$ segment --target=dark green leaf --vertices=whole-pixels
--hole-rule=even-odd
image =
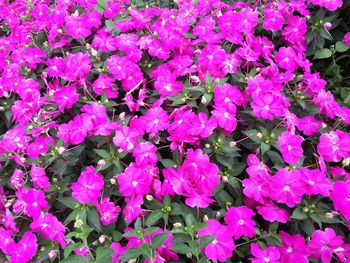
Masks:
[[[341,53],[345,52],[350,49],[350,47],[346,45],[342,42],[341,43],[340,41],[336,43],[335,48],[337,52],[341,52]]]
[[[62,204],[71,209],[75,209],[79,207],[80,205],[77,201],[70,197],[63,197],[56,199],[62,203]]]
[[[88,257],[84,257],[76,255],[72,255],[67,258],[59,262],[64,263],[86,263],[91,262],[89,258]]]
[[[161,219],[163,214],[162,213],[160,210],[157,210],[155,211],[148,216],[146,221],[146,225],[153,225],[160,219]]]
[[[138,248],[131,248],[129,249],[124,253],[122,258],[122,262],[126,262],[132,259],[134,259],[138,258],[141,254],[141,250]]]
[[[199,249],[203,248],[213,241],[215,240],[215,236],[209,235],[205,235],[207,236],[200,237],[200,244],[198,246]]]
[[[89,208],[89,210],[87,212],[87,218],[90,226],[92,226],[98,233],[102,232],[102,230],[99,215],[96,209],[96,208],[92,207],[94,208]]]
[[[314,59],[321,59],[328,58],[332,56],[332,51],[329,49],[326,48],[318,50],[315,54]]]
[[[295,208],[293,212],[291,217],[294,219],[299,220],[303,220],[307,219],[308,216],[307,215],[305,212],[303,212],[301,207],[296,207],[298,208]]]
[[[156,235],[152,238],[152,248],[154,248],[154,249],[159,247],[162,246],[165,241],[170,235],[170,233],[168,232],[163,232],[165,233],[161,233]]]
[[[105,9],[109,6],[108,5],[107,0],[98,0],[98,2],[99,6],[100,6]]]
[[[96,251],[96,262],[111,263],[112,261],[112,257],[111,257],[114,252],[115,251],[107,246],[103,246],[105,247],[98,247]]]

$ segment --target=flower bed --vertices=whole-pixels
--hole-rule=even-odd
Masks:
[[[327,48],[324,44],[334,40],[329,30],[341,22],[336,17],[339,8],[348,8],[339,0],[248,1],[229,3],[213,0],[179,0],[164,7],[126,0],[111,1],[103,0],[31,1],[0,1],[0,115],[2,119],[0,143],[0,247],[4,261],[17,262],[205,262],[209,259],[215,262],[348,262],[350,258],[348,227],[350,216],[350,133],[350,109],[338,102],[328,88],[332,89],[316,70],[309,58],[338,60],[339,56],[349,56],[350,36],[341,30],[334,46]],[[319,36],[329,40],[320,43]]]

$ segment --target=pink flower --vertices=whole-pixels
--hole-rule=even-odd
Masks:
[[[227,83],[226,83],[222,86],[216,86],[214,90],[214,101],[216,106],[222,106],[227,105],[231,103],[233,103],[240,106],[245,106],[247,102],[247,97],[235,86],[233,86]]]
[[[27,149],[27,153],[30,158],[34,159],[39,157],[41,155],[39,154],[46,153],[49,149],[48,144],[46,138],[39,136],[35,139],[35,141],[28,145]]]
[[[123,210],[123,214],[127,223],[129,224],[138,217],[140,216],[141,212],[141,206],[143,203],[143,197],[141,196],[133,196],[130,198],[125,198],[126,205],[124,209]]]
[[[289,222],[288,221],[290,217],[290,216],[287,211],[283,209],[278,207],[278,206],[271,202],[264,204],[264,206],[258,206],[257,209],[259,214],[263,216],[264,219],[270,222],[275,222],[275,221],[283,223]]]
[[[116,222],[117,219],[120,212],[120,210],[119,206],[115,206],[115,205],[112,201],[111,203],[108,197],[105,197],[101,202],[96,204],[96,207],[99,214],[102,225],[108,225],[112,223]]]
[[[143,120],[145,124],[145,130],[152,135],[154,135],[161,131],[165,130],[169,125],[169,117],[166,111],[164,110],[160,107],[156,107],[148,110],[146,114],[143,118]]]
[[[88,252],[89,252],[88,248],[85,246],[83,246],[83,247],[75,249],[74,248],[74,253],[83,257],[84,257],[88,256]]]
[[[297,170],[292,170],[288,171],[287,167],[282,169],[278,170],[276,174],[270,182],[271,191],[270,193],[270,197],[280,203],[283,203],[292,208],[296,204],[300,204],[302,196],[305,192],[304,185],[300,178],[300,172]]]
[[[30,232],[26,232],[23,236],[22,238],[17,244],[13,243],[11,247],[10,257],[11,256],[9,263],[23,263],[28,262],[33,258],[37,251],[38,247],[36,235]]]
[[[320,260],[324,263],[330,263],[332,258],[332,255],[335,249],[340,248],[344,245],[343,237],[339,236],[338,237],[332,228],[326,228],[325,231],[319,230],[314,231],[311,237],[311,239],[308,246],[308,250],[310,254],[310,257]]]
[[[217,121],[218,125],[228,132],[231,132],[235,130],[237,126],[236,113],[236,106],[232,103],[224,105],[224,107],[216,107],[214,111],[212,111],[213,116],[216,121]]]
[[[303,157],[303,150],[301,146],[303,139],[301,136],[293,134],[288,131],[284,131],[278,139],[278,144],[280,148],[284,161],[289,164],[292,165],[299,162],[301,157]]]
[[[200,112],[199,114],[195,116],[192,120],[192,126],[189,131],[189,133],[193,136],[198,136],[203,139],[207,138],[211,135],[213,131],[217,126],[215,119],[216,118],[212,118],[208,120],[207,114]]]
[[[297,120],[296,125],[298,129],[302,131],[305,135],[310,136],[314,134],[319,132],[319,128],[322,126],[322,122],[317,120],[312,116],[307,116]]]
[[[274,116],[280,117],[284,116],[284,107],[282,102],[281,97],[274,95],[270,93],[265,93],[263,94],[262,94],[258,97],[254,98],[251,104],[251,106],[256,117],[259,117],[264,119],[271,120],[275,117]]]
[[[335,130],[337,131],[331,131],[330,133],[321,135],[319,144],[317,145],[317,149],[320,155],[322,155],[325,160],[329,162],[338,162],[342,160],[343,158],[347,158],[349,156],[350,150],[350,135],[346,133],[339,130]]]
[[[90,202],[96,202],[97,198],[101,196],[101,190],[103,189],[104,185],[104,180],[101,174],[95,172],[94,168],[93,166],[89,166],[83,171],[78,179],[78,181],[73,183],[71,186],[72,193],[72,197],[77,200],[81,203],[83,204],[87,204]]]
[[[320,5],[318,6],[324,7],[330,11],[334,11],[338,8],[342,6],[343,2],[343,0],[334,0],[330,1],[326,0],[308,0],[308,2],[310,2],[315,5]]]
[[[115,135],[113,139],[113,143],[122,150],[128,152],[135,148],[136,147],[138,143],[137,139],[138,135],[137,131],[132,129],[128,126],[122,126],[121,128],[116,130]]]
[[[148,142],[142,142],[144,143],[139,143],[136,149],[134,150],[133,155],[135,157],[137,165],[143,166],[148,164],[155,165],[157,162],[157,157],[156,153],[157,149],[152,143]]]
[[[123,196],[135,196],[139,195],[141,196],[150,192],[150,186],[152,181],[152,177],[142,168],[132,163],[125,169],[124,173],[118,175],[117,179],[118,181],[119,186],[119,190]]]
[[[29,189],[25,189],[21,191],[17,191],[16,194],[18,198],[18,199],[14,205],[14,211],[17,212],[23,211],[24,214],[29,216],[35,219],[35,218],[39,217],[42,212],[42,210],[50,208],[49,207],[47,201],[46,201],[44,192],[31,188]]]
[[[306,168],[302,167],[301,166],[300,171],[301,175],[300,178],[304,183],[305,194],[311,195],[315,195],[319,194],[325,196],[329,196],[329,193],[332,188],[332,182],[331,180],[327,178],[325,173],[319,170],[310,170]]]
[[[254,263],[267,263],[265,262],[272,263],[279,263],[280,261],[280,253],[277,247],[271,246],[267,247],[266,250],[261,249],[259,245],[256,243],[252,243],[251,246],[251,254],[256,258],[250,258],[251,262]]]
[[[57,90],[56,90],[53,96],[53,101],[59,106],[59,110],[61,111],[65,109],[70,109],[78,100],[78,95],[76,92],[76,88],[73,86],[65,86],[61,88]]]
[[[347,220],[350,220],[350,181],[336,181],[334,184],[332,193],[331,194],[331,198],[333,202],[334,206],[334,208],[340,212]]]
[[[176,76],[169,71],[165,72],[155,80],[154,85],[155,89],[159,92],[160,95],[165,96],[175,96],[179,93],[182,92],[183,86],[184,85],[180,82],[176,81]]]
[[[350,32],[347,33],[347,35],[346,33],[343,39],[343,41],[346,45],[350,46]]]
[[[117,98],[118,96],[118,88],[114,83],[114,79],[111,78],[105,75],[99,75],[99,77],[94,81],[93,86],[93,90],[96,94],[101,95],[104,93],[105,93],[106,97],[109,98]]]
[[[281,231],[280,230],[279,235],[282,241],[282,245],[278,248],[281,254],[281,262],[292,262],[309,263],[308,258],[307,245],[306,245],[304,237],[299,234],[293,236],[285,232]]]
[[[66,30],[67,34],[75,39],[84,38],[88,37],[91,33],[91,30],[90,25],[87,20],[87,15],[83,15],[81,16],[66,16],[65,19],[66,24],[65,25]]]
[[[230,230],[232,232],[235,239],[238,239],[244,236],[252,238],[255,234],[255,223],[252,219],[252,217],[255,213],[250,209],[245,206],[240,206],[242,207],[231,207],[227,212],[225,216],[225,222]]]
[[[297,69],[298,67],[297,55],[292,47],[281,47],[275,55],[275,60],[281,68],[291,71],[293,71]]]
[[[23,171],[18,169],[15,169],[11,177],[11,185],[17,190],[22,190],[24,186]]]
[[[14,240],[12,238],[12,232],[0,227],[0,237],[1,235],[0,244],[0,248],[4,254],[10,254],[15,244]]]
[[[215,239],[207,245],[204,249],[205,254],[209,259],[216,260],[221,262],[225,262],[225,260],[231,257],[232,253],[235,248],[235,245],[231,235],[230,235],[227,227],[222,225],[216,220],[212,219],[207,221],[207,227],[203,229],[198,230],[199,238],[207,235],[211,235],[215,237]]]
[[[46,176],[44,168],[37,166],[33,162],[30,172],[30,177],[32,178],[33,184],[35,188],[40,188],[44,190],[49,190],[50,186],[50,182],[48,177]]]
[[[90,57],[88,53],[87,53],[77,52],[79,53],[72,54],[68,54],[65,61],[66,65],[65,69],[62,76],[61,77],[66,80],[70,81],[81,80],[85,80],[85,79],[89,73],[92,65]]]
[[[14,220],[14,218],[12,214],[8,208],[6,208],[6,212],[4,214],[0,214],[0,222],[4,225],[6,229],[15,233],[18,233],[19,231],[19,230],[16,226],[16,224]]]
[[[31,228],[33,232],[37,232],[41,233],[42,236],[47,239],[58,242],[61,246],[63,248],[65,248],[66,244],[65,238],[64,234],[66,230],[63,224],[53,215],[49,213],[42,213],[39,217],[35,218],[34,221],[30,224],[30,228]]]

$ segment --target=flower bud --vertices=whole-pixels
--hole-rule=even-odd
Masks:
[[[58,154],[62,155],[63,154],[67,151],[66,150],[64,147],[59,147],[58,150]]]
[[[177,222],[172,225],[176,228],[178,228],[182,227],[182,224],[178,222]]]
[[[256,135],[260,140],[263,136],[264,135],[260,132],[259,131]]]
[[[219,211],[216,212],[216,217],[220,217],[221,216],[221,212]]]
[[[152,195],[146,195],[146,200],[151,201],[155,200],[154,199]]]
[[[54,260],[57,256],[57,250],[51,250],[48,254],[48,256],[50,260]]]
[[[329,29],[333,26],[332,25],[330,22],[326,22],[325,24],[324,22],[324,28],[328,30]]]
[[[106,164],[105,160],[102,159],[98,161],[97,166],[102,167],[106,165]]]
[[[222,182],[225,183],[229,182],[228,181],[228,177],[227,176],[223,176],[222,178]]]
[[[207,215],[204,215],[203,220],[205,222],[207,222],[209,219]]]
[[[343,159],[342,164],[343,167],[346,167],[350,165],[350,157]]]
[[[229,147],[233,148],[234,147],[238,144],[234,141],[230,141],[229,143]]]
[[[325,214],[325,218],[326,217],[330,219],[334,218],[334,215],[332,213],[328,212]]]
[[[102,244],[105,242],[106,238],[106,236],[105,235],[101,235],[99,238],[99,242]]]
[[[190,253],[186,253],[186,257],[190,259],[192,258],[192,254]]]
[[[116,184],[116,180],[113,178],[111,178],[110,181],[111,184],[114,185]]]

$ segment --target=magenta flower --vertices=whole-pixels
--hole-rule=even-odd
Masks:
[[[27,149],[27,153],[30,158],[34,159],[39,157],[41,155],[39,154],[46,153],[49,149],[48,144],[46,138],[39,136],[35,139],[35,141],[28,145]]]
[[[33,218],[34,219],[39,217],[42,212],[42,210],[45,210],[49,208],[47,201],[46,201],[44,192],[31,188],[29,189],[25,189],[21,191],[17,191],[16,194],[18,198],[18,199],[14,205],[13,209],[16,213],[17,212],[23,211],[24,214],[29,216]]]
[[[88,248],[85,246],[83,246],[83,247],[75,249],[74,248],[74,253],[83,257],[84,257],[88,256],[88,252],[89,252]]]
[[[150,192],[150,186],[152,182],[152,177],[142,168],[133,163],[132,163],[125,169],[124,173],[118,175],[117,179],[118,181],[119,186],[119,190],[123,196],[135,196],[139,195],[141,196]]]
[[[53,101],[59,106],[59,110],[61,111],[65,109],[70,109],[78,100],[78,95],[74,86],[65,86],[55,91],[53,95]]]
[[[78,181],[73,183],[71,186],[72,193],[72,197],[77,200],[81,203],[83,204],[87,204],[90,202],[96,202],[97,198],[101,196],[101,190],[103,189],[104,185],[104,180],[101,174],[95,172],[95,170],[93,166],[89,166],[83,171],[78,179]]]
[[[350,32],[349,32],[347,33],[346,33],[343,39],[343,41],[346,45],[350,46]]]
[[[304,183],[305,194],[311,195],[315,195],[319,194],[325,196],[329,196],[329,193],[332,188],[332,182],[331,180],[327,178],[325,173],[319,170],[310,170],[306,168],[302,167],[301,166],[300,171],[301,175],[300,178]]]
[[[251,106],[256,117],[259,117],[264,119],[271,120],[275,117],[273,116],[282,117],[284,114],[284,107],[280,96],[278,96],[268,93],[263,93],[265,94],[261,94],[261,96],[254,98],[251,104]]]
[[[256,258],[250,258],[251,262],[254,263],[279,263],[280,261],[280,253],[277,247],[271,246],[267,247],[266,250],[261,249],[259,245],[256,243],[252,243],[251,246],[251,254]]]
[[[350,220],[350,182],[349,180],[347,181],[337,181],[334,183],[333,190],[330,195],[334,205],[334,208],[340,212],[347,220]]]
[[[156,107],[148,110],[146,114],[143,118],[143,120],[145,124],[145,130],[152,135],[154,135],[161,131],[165,130],[169,125],[169,117],[166,111],[164,110],[160,107]]]
[[[288,131],[284,131],[278,139],[278,145],[279,145],[282,156],[285,162],[291,165],[292,165],[299,162],[301,157],[303,157],[303,150],[301,146],[303,139],[301,136],[293,134]]]
[[[305,193],[304,185],[300,178],[300,172],[297,170],[292,170],[288,171],[287,167],[282,169],[278,170],[276,174],[270,182],[271,191],[269,196],[274,200],[280,203],[283,203],[292,208],[293,207],[301,202],[302,195]]]
[[[299,234],[293,236],[285,232],[281,231],[280,230],[279,235],[282,241],[282,245],[278,248],[281,254],[281,262],[292,262],[309,263],[308,258],[307,245],[306,245],[304,237]]]
[[[12,187],[13,187],[17,190],[22,190],[24,186],[23,171],[18,169],[15,169],[11,177],[11,183]]]
[[[130,198],[125,198],[126,205],[124,209],[123,210],[123,214],[126,221],[129,224],[138,217],[140,216],[141,212],[141,206],[143,203],[143,197],[141,196],[133,196]]]
[[[192,126],[189,131],[189,133],[193,136],[198,136],[203,139],[207,138],[211,135],[213,131],[217,126],[215,119],[216,118],[212,118],[208,120],[207,114],[201,112],[192,119]]]
[[[13,243],[11,247],[11,252],[9,253],[11,257],[9,262],[12,263],[23,263],[28,262],[33,258],[37,251],[38,247],[36,235],[30,232],[26,232],[23,236],[22,238],[17,244]]]
[[[207,235],[211,235],[216,238],[204,248],[205,255],[210,259],[219,261],[220,262],[225,262],[225,260],[231,257],[233,252],[235,248],[235,245],[231,235],[226,226],[221,225],[217,220],[211,219],[207,221],[207,227],[203,229],[198,230],[199,238]]]
[[[106,197],[100,202],[96,204],[96,207],[99,214],[102,225],[108,225],[112,223],[116,222],[117,219],[120,212],[120,210],[119,206],[115,206],[115,205],[112,201],[111,203],[108,197]]]
[[[32,179],[33,184],[35,188],[40,188],[44,190],[48,190],[49,189],[51,184],[50,183],[49,179],[46,175],[45,173],[45,169],[35,165],[35,163],[33,163],[31,167],[30,174],[30,176]]]
[[[228,104],[227,104],[222,107],[216,107],[212,112],[214,119],[217,121],[218,125],[228,132],[231,132],[235,130],[237,126],[236,113],[236,106],[232,103]]]
[[[290,217],[290,216],[288,212],[282,208],[278,207],[278,206],[271,202],[267,202],[269,203],[264,204],[264,206],[260,206],[256,207],[258,211],[259,214],[266,220],[270,222],[275,222],[275,221],[283,223],[289,222],[288,221]]]
[[[338,237],[332,228],[326,228],[325,231],[319,230],[314,231],[311,237],[311,239],[308,245],[308,250],[310,254],[310,257],[320,260],[324,263],[330,263],[332,258],[332,255],[335,249],[341,248],[344,244],[343,237],[339,236]]]
[[[82,15],[84,16],[66,16],[65,19],[66,24],[65,25],[66,30],[67,34],[75,39],[84,38],[88,37],[91,34],[90,25],[87,20],[87,15]]]
[[[152,143],[148,142],[143,142],[145,143],[139,143],[136,149],[134,150],[133,155],[135,158],[137,164],[141,166],[144,166],[148,164],[155,165],[157,162],[157,157],[156,153],[157,149]]]
[[[5,228],[0,227],[0,237],[1,235],[0,244],[0,248],[4,254],[10,254],[13,248],[14,245],[15,247],[15,243],[13,239],[12,238],[12,232],[8,230],[3,229]]]
[[[182,92],[183,86],[182,88],[183,84],[180,82],[176,81],[176,76],[169,71],[167,71],[157,78],[154,84],[155,89],[163,96],[175,96],[179,93]]]
[[[58,242],[61,246],[63,248],[65,248],[66,244],[66,242],[64,234],[66,230],[63,224],[53,215],[49,213],[42,213],[39,217],[35,218],[31,224],[30,225],[31,230],[34,232],[39,232],[46,239],[47,239]]]
[[[19,231],[19,230],[16,226],[15,220],[12,214],[8,208],[6,208],[6,212],[4,214],[0,214],[0,222],[4,225],[6,229],[15,233],[18,233]]]
[[[298,67],[297,55],[292,47],[281,47],[275,55],[275,60],[281,68],[291,71],[293,71],[297,69]]]
[[[317,147],[318,152],[322,155],[325,160],[329,162],[338,162],[342,160],[343,158],[347,158],[349,156],[350,150],[350,135],[346,133],[339,130],[335,130],[337,131],[331,131],[330,133],[326,134],[322,134],[320,137],[320,141]]]
[[[310,136],[314,134],[319,132],[319,128],[322,126],[322,122],[321,121],[317,121],[313,116],[307,116],[303,118],[297,120],[296,125],[298,129],[302,131],[305,135]]]
[[[255,223],[252,219],[252,218],[255,213],[250,209],[245,206],[240,206],[242,207],[231,207],[227,212],[225,218],[225,222],[228,226],[229,230],[233,233],[234,239],[238,239],[244,236],[252,238],[255,234]]]

